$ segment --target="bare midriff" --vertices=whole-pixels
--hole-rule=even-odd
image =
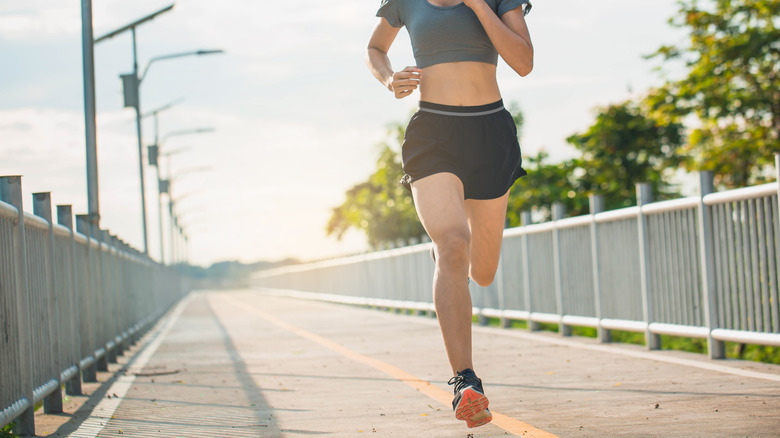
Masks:
[[[477,106],[492,103],[501,99],[500,93],[496,79],[496,66],[485,62],[456,62],[436,64],[422,69],[422,76],[420,84],[420,99],[427,102],[455,106]]]

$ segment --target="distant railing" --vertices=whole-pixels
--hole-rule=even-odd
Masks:
[[[485,317],[528,321],[530,330],[538,329],[538,323],[558,324],[560,334],[569,335],[573,326],[597,327],[600,341],[609,342],[611,329],[644,332],[648,348],[660,349],[660,334],[707,338],[710,358],[724,358],[724,341],[780,346],[780,306],[778,282],[780,238],[780,219],[778,197],[780,190],[780,155],[775,156],[779,182],[718,193],[713,193],[712,174],[706,171],[700,175],[700,196],[650,203],[648,185],[638,184],[639,206],[605,212],[600,197],[591,197],[591,215],[563,219],[562,205],[553,206],[554,221],[505,230],[501,260],[494,284],[483,289],[470,283],[475,314]],[[431,284],[434,266],[429,255],[430,242],[397,249],[258,272],[253,278],[253,286],[301,297],[372,306],[433,311]],[[530,224],[530,214],[524,213],[523,223]]]
[[[108,366],[175,302],[187,292],[187,280],[172,267],[162,266],[126,245],[105,231],[90,232],[88,217],[78,216],[78,231],[74,231],[71,206],[57,206],[58,224],[53,223],[50,193],[34,194],[34,215],[23,212],[21,177],[0,177],[0,428],[15,420],[17,434],[34,435],[33,406],[42,401],[46,412],[62,412],[62,385],[71,394],[80,394],[82,381],[97,382],[96,371],[108,371]]]

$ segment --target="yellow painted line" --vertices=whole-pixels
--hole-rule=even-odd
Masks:
[[[451,394],[399,368],[377,359],[360,354],[326,338],[283,321],[276,317],[227,295],[220,295],[220,297],[243,310],[252,313],[281,328],[289,331],[299,336],[312,341],[338,353],[345,357],[372,367],[405,384],[450,408],[452,398]],[[557,438],[557,436],[537,428],[529,424],[491,410],[493,417],[492,423],[508,432],[517,436],[536,438]]]

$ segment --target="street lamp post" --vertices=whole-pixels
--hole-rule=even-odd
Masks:
[[[98,180],[96,122],[95,77],[92,8],[91,0],[82,0],[82,41],[84,97],[85,130],[86,144],[86,158],[88,197],[88,214],[91,230],[99,229],[99,205]]]
[[[159,56],[151,59],[144,70],[143,75],[139,77],[137,57],[136,27],[145,22],[150,20],[163,13],[173,9],[174,3],[160,10],[95,39],[95,44],[115,36],[129,30],[132,36],[133,58],[133,73],[120,75],[123,82],[124,96],[124,107],[134,107],[136,114],[136,125],[139,161],[139,167],[141,198],[144,252],[148,256],[148,242],[147,219],[145,195],[143,151],[140,96],[139,88],[151,64],[156,61],[187,56],[195,56],[222,53],[222,50],[202,50]]]
[[[164,8],[131,23],[106,34],[96,39],[95,44],[115,36],[128,30],[131,31],[132,36],[133,58],[133,73],[121,76],[124,84],[125,107],[134,107],[136,112],[136,125],[139,160],[139,170],[141,185],[141,199],[142,213],[143,235],[144,253],[148,255],[148,247],[145,194],[144,179],[144,171],[142,137],[140,98],[138,94],[138,88],[139,84],[138,77],[137,49],[136,38],[136,27],[145,22],[153,19],[157,16],[173,9],[174,3]]]
[[[182,98],[151,111],[142,117],[152,116],[154,120],[154,144],[148,147],[148,154],[149,166],[155,166],[158,185],[158,206],[159,226],[160,248],[160,263],[165,264],[163,229],[162,191],[160,185],[161,178],[160,169],[158,165],[159,153],[159,123],[158,116],[160,112],[170,109],[173,105],[182,101],[183,99]]]
[[[177,203],[190,196],[198,192],[188,192],[180,196],[175,201],[171,189],[172,181],[181,179],[182,176],[190,174],[208,171],[213,169],[209,166],[198,167],[186,169],[180,172],[174,177],[170,172],[170,167],[168,174],[169,178],[166,183],[169,203],[170,233],[170,241],[173,263],[176,263],[177,247],[176,231],[179,227],[178,223],[179,217],[175,212],[174,208]]]
[[[214,128],[200,128],[175,131],[168,134],[161,140],[158,139],[158,128],[156,114],[155,117],[155,145],[149,147],[150,157],[150,165],[156,166],[157,172],[159,217],[161,256],[161,262],[164,263],[163,256],[164,239],[163,234],[162,203],[162,193],[168,194],[170,201],[171,160],[171,156],[188,150],[190,148],[182,148],[167,152],[162,152],[162,144],[166,142],[170,137],[177,136],[210,132],[214,131]],[[159,161],[160,157],[168,157],[167,166],[168,179],[164,180],[161,177]],[[169,216],[172,222],[173,216]],[[170,231],[173,232],[173,226]],[[170,257],[173,258],[173,252]],[[171,247],[172,252],[174,247]]]

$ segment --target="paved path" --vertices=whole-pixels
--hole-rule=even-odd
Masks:
[[[739,361],[710,362],[699,355],[671,352],[647,352],[635,346],[601,346],[586,338],[563,339],[555,334],[531,334],[524,331],[474,327],[475,365],[484,382],[496,420],[489,425],[473,430],[453,418],[446,358],[435,319],[264,295],[253,291],[193,293],[151,332],[114,370],[124,369],[115,376],[101,375],[106,381],[70,421],[63,420],[51,436],[95,437],[287,437],[318,436],[351,437],[504,437],[508,436],[563,437],[780,437],[780,367]]]

